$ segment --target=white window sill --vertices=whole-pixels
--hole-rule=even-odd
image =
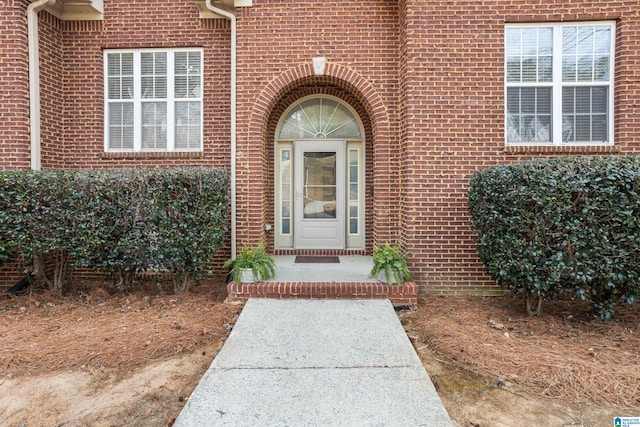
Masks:
[[[520,143],[505,144],[504,151],[506,153],[532,153],[555,154],[615,154],[620,152],[619,148],[612,144],[577,143],[571,144],[542,144]]]
[[[121,151],[108,151],[102,153],[101,158],[106,159],[121,159],[125,158],[146,159],[180,158],[202,158],[204,153],[201,149],[197,151]]]

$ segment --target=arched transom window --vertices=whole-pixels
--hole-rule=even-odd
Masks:
[[[282,121],[278,135],[278,139],[283,140],[310,139],[363,139],[358,119],[347,107],[336,100],[327,98],[311,98],[303,101],[294,106],[287,114]]]

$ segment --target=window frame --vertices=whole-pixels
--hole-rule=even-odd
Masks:
[[[202,152],[204,148],[204,133],[203,129],[204,119],[204,48],[143,48],[141,49],[104,49],[103,54],[104,94],[104,151],[112,153],[129,153],[142,152],[159,153],[182,152]],[[166,101],[166,123],[167,135],[166,148],[143,148],[143,117],[142,104],[146,102],[154,102],[153,98],[143,98],[142,93],[142,73],[141,58],[143,53],[166,53],[167,57],[166,84],[166,98],[157,98]],[[133,103],[133,148],[110,148],[110,129],[109,104],[114,103],[122,103],[124,99],[109,99],[109,58],[110,54],[133,54],[133,97],[125,101]],[[189,53],[197,51],[200,55],[200,88],[199,97],[180,98],[175,96],[175,83],[176,79],[175,66],[175,54],[180,53]],[[199,130],[199,147],[188,147],[176,148],[176,106],[181,102],[200,103]]]
[[[616,54],[615,50],[616,28],[616,21],[581,21],[579,22],[551,22],[517,23],[505,24],[503,37],[504,45],[503,57],[504,63],[503,75],[504,79],[504,139],[506,146],[550,146],[559,147],[582,146],[614,146],[614,100],[615,66]],[[563,82],[563,28],[570,27],[596,27],[605,26],[610,28],[608,81],[579,81]],[[508,56],[507,31],[514,28],[520,29],[527,28],[552,28],[552,73],[550,82],[508,82]],[[608,89],[606,128],[608,139],[604,141],[595,140],[585,141],[563,141],[563,88],[579,88],[582,87],[595,88],[600,86]],[[551,88],[551,102],[550,141],[509,141],[508,137],[509,129],[509,116],[507,106],[509,88],[547,88]]]

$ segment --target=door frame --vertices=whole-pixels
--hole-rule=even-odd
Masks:
[[[342,99],[327,94],[317,94],[304,97],[292,103],[281,115],[275,130],[273,150],[273,215],[274,225],[268,224],[267,230],[273,230],[274,248],[278,250],[295,250],[294,243],[294,214],[293,210],[294,194],[293,188],[294,150],[294,141],[314,141],[320,143],[324,141],[341,140],[345,142],[345,180],[344,184],[345,216],[345,224],[344,231],[345,239],[344,250],[364,250],[366,246],[367,202],[364,197],[372,197],[374,194],[368,194],[366,178],[367,174],[365,133],[362,121],[356,111]],[[333,100],[349,111],[358,124],[360,131],[360,136],[349,136],[344,139],[340,138],[312,137],[303,137],[283,136],[280,132],[281,127],[290,113],[299,107],[302,103],[315,98],[319,98]]]

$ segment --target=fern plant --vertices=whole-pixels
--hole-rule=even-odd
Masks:
[[[235,259],[230,259],[224,264],[224,268],[229,268],[234,281],[236,284],[244,283],[243,271],[247,270],[251,270],[256,281],[260,281],[269,279],[275,276],[275,268],[276,264],[274,258],[265,252],[263,242],[260,242],[256,247],[252,248],[245,245]]]
[[[383,246],[374,247],[373,258],[373,267],[370,273],[371,277],[376,277],[383,272],[387,284],[400,284],[410,278],[410,274],[405,257],[398,246],[389,244],[387,241]]]

